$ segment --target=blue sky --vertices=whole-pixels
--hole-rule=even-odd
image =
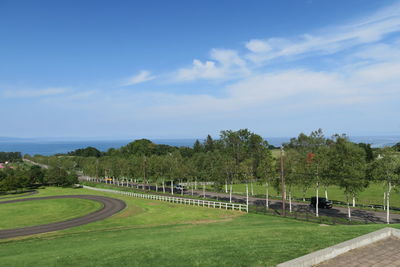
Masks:
[[[0,0],[0,111],[2,115],[0,126],[0,136],[20,137],[147,138],[180,138],[203,137],[208,134],[218,136],[219,130],[247,128],[264,136],[291,136],[321,128],[329,135],[335,133],[346,133],[350,135],[400,135],[400,1],[346,0],[215,1],[18,1]]]

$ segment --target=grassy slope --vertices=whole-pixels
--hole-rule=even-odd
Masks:
[[[30,226],[67,220],[85,215],[101,208],[102,204],[94,201],[82,199],[54,199],[52,200],[43,200],[30,202],[26,202],[3,204],[0,205],[0,229],[7,229]]]
[[[271,216],[241,213],[215,209],[193,207],[108,194],[103,195],[119,197],[127,202],[128,206],[124,211],[108,219],[87,225],[66,230],[18,240],[4,241],[0,244],[0,262],[5,266],[119,266],[123,265],[132,266],[219,266],[223,265],[240,266],[270,266],[372,231],[386,226],[384,225],[347,226],[324,226]],[[83,189],[75,190],[50,188],[41,191],[39,195],[79,193],[94,193]]]

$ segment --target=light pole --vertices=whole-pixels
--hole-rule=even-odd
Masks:
[[[285,208],[286,194],[285,186],[284,169],[284,164],[283,160],[284,152],[283,145],[281,148],[280,159],[281,179],[281,183],[282,201],[282,215],[285,216],[286,214]]]

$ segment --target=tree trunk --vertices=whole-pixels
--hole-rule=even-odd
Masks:
[[[248,211],[249,201],[249,195],[248,184],[246,181],[246,201],[247,209]]]
[[[182,182],[181,183],[181,196],[183,196],[183,191],[184,193]]]
[[[292,213],[292,200],[291,202],[292,199],[291,194],[291,190],[289,190],[289,212]]]
[[[317,181],[316,188],[316,217],[319,217],[319,184]]]
[[[355,196],[353,194],[352,205],[354,208],[355,206]]]
[[[347,201],[348,214],[348,218],[350,222],[351,220],[351,211],[349,201]]]
[[[155,185],[156,189],[156,192],[158,192],[158,183],[156,181]]]
[[[251,195],[254,196],[253,182],[249,183],[251,184]]]
[[[389,182],[388,185],[388,190],[386,199],[387,201],[386,209],[387,213],[387,224],[390,224],[390,193],[391,189],[392,185],[391,187],[391,182]]]
[[[232,203],[232,186],[233,188],[232,184],[232,180],[230,184],[229,197],[230,203]]]
[[[205,181],[203,184],[203,198],[205,198]]]
[[[197,177],[195,180],[195,190],[197,190]]]
[[[171,181],[171,194],[174,195],[174,192],[173,181]]]
[[[328,196],[327,187],[325,187],[325,196],[326,200],[328,200]]]
[[[162,181],[163,193],[165,193],[165,183],[164,178]]]
[[[384,192],[383,201],[383,210],[386,210],[386,192]]]
[[[225,192],[228,193],[228,187],[227,180],[225,180]]]
[[[266,208],[268,211],[269,207],[269,193],[268,182],[266,182]]]
[[[194,193],[194,185],[192,182],[191,187],[191,194],[193,197]]]

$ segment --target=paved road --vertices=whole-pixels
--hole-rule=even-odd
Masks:
[[[354,208],[351,209],[352,220],[355,220],[367,223],[386,223],[386,212],[373,211]],[[319,215],[337,218],[341,218],[348,219],[348,212],[346,207],[341,207],[335,206],[331,209],[319,209]],[[311,217],[315,213],[315,209],[310,207],[308,203],[300,202],[292,202],[292,210],[304,213],[310,213]],[[220,200],[229,201],[229,195],[230,194],[206,191],[206,198],[212,198]],[[263,198],[249,197],[249,205],[265,206],[265,199]],[[282,205],[280,200],[269,200],[269,206],[270,208],[280,213]],[[232,196],[232,202],[245,204],[246,200],[246,196],[234,194]],[[396,214],[390,213],[390,223],[400,223],[400,214]],[[140,189],[144,188],[142,184],[135,184],[128,181],[128,187],[137,187]],[[199,196],[203,196],[203,190],[194,190],[194,195]],[[155,186],[144,185],[146,189],[149,189],[155,191]],[[185,195],[191,195],[191,189],[183,191]],[[174,190],[176,196],[180,196],[181,190]],[[166,193],[172,192],[170,187],[165,188]],[[289,210],[289,203],[286,201],[286,209]],[[161,194],[162,188],[158,186],[159,193]],[[81,176],[80,179],[85,180],[85,176]],[[124,183],[124,187],[126,187],[126,183]]]
[[[352,219],[369,223],[386,223],[386,212],[371,211],[367,210],[363,210],[355,208],[351,208]],[[335,217],[342,218],[347,218],[347,208],[334,206],[332,209],[319,209],[319,214],[325,216]],[[310,212],[315,213],[314,208],[311,208],[308,204],[300,202],[292,202],[293,207],[293,211]],[[211,198],[217,198],[221,200],[229,200],[229,194],[223,193],[212,192],[206,191],[206,197]],[[266,202],[265,199],[261,198],[249,197],[249,204],[260,205],[265,206]],[[271,209],[280,210],[282,206],[281,201],[277,200],[270,200],[269,205]],[[244,195],[232,195],[232,201],[235,202],[245,203],[246,199]],[[390,223],[400,223],[400,214],[396,214],[390,213]],[[197,195],[203,195],[203,191],[199,190],[195,190],[194,193]],[[287,210],[290,203],[286,202],[286,208]],[[190,190],[186,193],[191,194]]]
[[[49,167],[47,165],[34,162],[28,159],[23,158],[23,161],[30,163],[34,165],[37,165],[45,169],[48,169]]]
[[[63,196],[55,196],[32,198],[4,201],[0,203],[1,204],[13,203],[29,201],[35,201],[49,199],[74,198],[86,199],[90,200],[97,201],[103,204],[103,207],[99,210],[81,217],[68,220],[64,221],[47,224],[14,229],[0,230],[0,238],[11,238],[21,236],[36,234],[66,229],[68,228],[82,225],[101,220],[111,216],[116,213],[124,209],[126,205],[124,201],[118,199],[100,196],[92,195],[65,195]]]
[[[365,210],[355,208],[351,208],[352,219],[368,223],[386,223],[386,212],[382,212]],[[340,218],[347,218],[348,214],[347,208],[341,207],[334,207],[331,209],[319,209],[319,214],[325,216],[335,217]],[[293,210],[303,212],[316,212],[309,205],[304,203],[298,202],[293,202]],[[229,194],[223,193],[212,192],[206,191],[206,198],[216,198],[222,200],[229,200]],[[265,206],[265,199],[259,198],[249,197],[249,204],[257,205],[261,205]],[[282,205],[280,200],[271,200],[269,205],[271,209],[280,210]],[[232,195],[232,201],[234,202],[245,203],[246,198],[242,195]],[[400,223],[400,214],[395,214],[391,213],[390,218],[390,223]],[[133,187],[137,187],[142,188],[143,185],[139,185],[129,182],[128,181],[128,186]],[[203,195],[203,190],[195,190],[194,193],[199,196]],[[81,175],[78,177],[83,180],[86,180],[85,176]],[[183,192],[188,195],[191,195],[191,190]],[[151,190],[155,190],[154,186],[148,187],[146,184],[146,188],[150,188]],[[166,187],[166,192],[170,192],[172,190],[168,187]],[[180,194],[179,190],[174,190],[177,195]],[[48,168],[48,166],[41,164],[42,167]],[[24,159],[34,164],[38,164],[37,163]],[[160,186],[158,191],[162,190]],[[287,210],[289,205],[287,204]]]
[[[38,193],[38,191],[34,190],[36,191],[33,191],[26,193],[17,194],[9,196],[1,197],[0,196],[0,201],[4,199],[16,198],[30,196]]]

